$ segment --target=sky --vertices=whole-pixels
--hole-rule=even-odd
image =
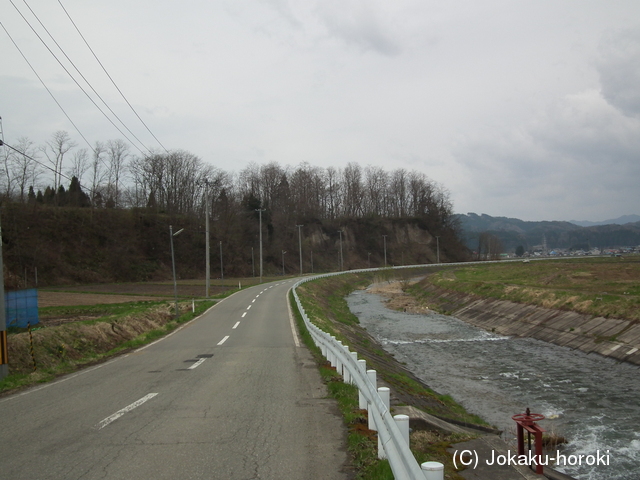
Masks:
[[[640,3],[636,0],[601,1],[579,0],[393,0],[181,0],[40,1],[0,0],[0,41],[0,113],[5,143],[12,145],[22,136],[42,145],[58,130],[66,130],[80,147],[112,139],[126,139],[75,84],[18,13],[18,9],[82,85],[86,85],[32,14],[31,9],[78,69],[135,136],[120,128],[137,146],[131,152],[181,148],[226,171],[238,172],[251,163],[342,167],[348,163],[421,171],[448,189],[456,213],[472,212],[531,220],[603,220],[640,212]],[[148,127],[143,125],[108,78],[69,19],[69,15],[132,107]],[[16,48],[14,41],[68,115],[70,122]]]

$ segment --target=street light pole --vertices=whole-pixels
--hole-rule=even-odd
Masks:
[[[177,319],[179,315],[178,312],[177,288],[176,272],[175,267],[175,260],[174,251],[173,238],[181,233],[185,229],[181,229],[173,234],[172,225],[170,225],[170,241],[171,247],[172,265],[174,288],[175,310],[175,318]]]
[[[283,250],[282,251],[282,271],[283,277],[285,274],[285,269],[284,260],[284,256],[287,252]]]
[[[387,266],[387,258],[386,241],[387,235],[382,235],[384,243],[384,263],[385,269]]]
[[[300,268],[300,275],[304,274],[303,273],[302,253],[301,236],[301,228],[305,225],[296,225],[297,229],[298,227],[299,239],[299,248]]]
[[[260,283],[262,283],[263,273],[263,256],[262,233],[262,212],[266,210],[263,209],[255,209],[255,211],[259,212],[259,258],[260,264],[259,268],[260,274]]]

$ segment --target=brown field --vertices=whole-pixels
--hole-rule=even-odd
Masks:
[[[121,303],[143,301],[157,301],[165,299],[169,299],[169,297],[158,297],[131,295],[97,294],[83,293],[57,292],[47,291],[38,291],[38,307],[69,306],[81,306],[101,304]]]
[[[39,307],[92,305],[122,303],[144,301],[156,301],[169,300],[174,297],[174,289],[172,283],[134,283],[130,284],[100,284],[41,289],[38,292],[38,303]],[[179,299],[192,298],[201,298],[205,296],[205,289],[204,282],[197,282],[191,283],[178,283],[178,295]],[[224,292],[232,287],[225,285],[210,285],[210,295],[214,296]]]

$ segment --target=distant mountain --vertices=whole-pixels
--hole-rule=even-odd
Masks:
[[[640,222],[640,215],[623,215],[623,216],[613,219],[602,221],[600,222],[582,221],[571,220],[570,223],[584,227],[588,227],[595,226],[616,224],[617,225],[624,225],[629,223],[633,223]]]
[[[548,249],[582,249],[587,250],[594,247],[603,248],[622,246],[633,246],[640,245],[640,217],[636,223],[596,225],[584,227],[571,222],[559,221],[540,221],[536,222],[504,217],[494,217],[484,214],[469,213],[456,215],[462,228],[462,238],[468,248],[477,250],[480,233],[489,233],[496,236],[501,241],[505,252],[514,252],[518,246],[523,246],[525,250],[529,250],[546,242]],[[627,216],[620,219],[630,218],[632,222],[636,216]]]

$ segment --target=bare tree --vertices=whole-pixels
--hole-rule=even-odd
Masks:
[[[100,191],[100,187],[106,177],[106,170],[104,162],[104,154],[106,150],[104,144],[101,142],[97,141],[93,149],[94,153],[90,165],[90,171],[91,179],[90,177],[91,191],[91,203],[93,207],[101,206],[102,200],[102,194]]]
[[[369,166],[365,168],[366,205],[365,210],[369,213],[378,216],[385,215],[387,207],[388,175],[386,171],[380,167],[375,167]]]
[[[391,214],[392,216],[401,218],[407,216],[407,207],[408,175],[406,170],[402,169],[398,169],[392,172],[390,180],[390,198],[392,209]]]
[[[363,195],[362,172],[360,165],[354,162],[349,162],[343,171],[343,192],[345,200],[343,212],[345,216],[353,217],[362,216],[363,212]]]
[[[83,177],[86,172],[90,167],[90,158],[88,152],[86,148],[82,148],[74,152],[72,159],[72,163],[71,167],[67,171],[67,175],[72,178],[72,177],[76,177],[81,185],[83,184]]]
[[[42,168],[37,160],[37,148],[34,142],[26,137],[21,137],[10,154],[10,166],[14,187],[17,189],[20,202],[25,202],[29,187],[37,187],[38,178],[42,173]]]
[[[57,131],[52,136],[51,140],[48,141],[39,149],[44,153],[52,167],[54,174],[53,182],[54,184],[54,191],[58,191],[59,187],[61,183],[62,171],[65,156],[72,148],[76,147],[76,143],[72,141],[67,131]]]
[[[341,189],[340,176],[340,172],[333,167],[328,167],[326,170],[325,178],[327,201],[327,207],[326,214],[329,219],[335,219],[339,214],[342,207]]]
[[[126,162],[129,156],[129,145],[122,140],[108,140],[106,149],[107,157],[107,162],[109,167],[108,172],[108,195],[113,200],[115,208],[119,206],[120,186],[124,172],[126,171]]]

